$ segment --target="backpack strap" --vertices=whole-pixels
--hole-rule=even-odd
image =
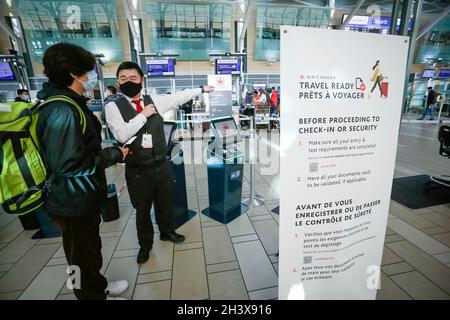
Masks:
[[[66,96],[62,95],[57,95],[59,96],[53,96],[40,103],[36,105],[36,109],[38,109],[47,104],[52,102],[59,101],[66,102],[74,106],[78,111],[80,115],[80,124],[82,129],[82,133],[84,134],[86,130],[86,118],[84,113],[78,104],[72,99]]]
[[[85,115],[83,111],[77,103],[72,99],[66,96],[62,95],[56,95],[58,96],[53,96],[40,103],[39,103],[32,108],[32,112],[38,111],[42,107],[47,104],[58,101],[62,102],[66,102],[70,104],[75,107],[78,111],[80,116],[80,123],[82,130],[83,135],[86,130],[86,119]],[[47,190],[51,185],[56,176],[53,172],[45,181],[44,190]],[[38,143],[35,130],[31,135],[36,145],[38,146]],[[40,188],[42,186],[38,186],[32,189]],[[20,202],[20,198],[18,202]]]

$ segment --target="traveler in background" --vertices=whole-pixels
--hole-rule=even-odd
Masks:
[[[270,97],[270,102],[271,106],[270,111],[270,115],[271,115],[276,112],[278,101],[278,93],[275,88],[276,87],[272,87],[272,91]]]
[[[101,239],[99,233],[101,207],[107,196],[107,185],[105,168],[118,162],[127,156],[128,148],[109,147],[101,150],[101,124],[92,112],[86,106],[87,98],[83,96],[84,92],[93,89],[97,83],[97,76],[94,70],[95,59],[91,53],[76,45],[65,43],[58,43],[48,48],[43,55],[44,74],[49,78],[37,95],[39,99],[45,100],[55,96],[66,96],[73,100],[82,111],[86,120],[86,125],[84,133],[80,123],[80,111],[70,103],[58,101],[47,103],[40,111],[36,126],[37,138],[46,164],[48,179],[50,186],[47,190],[43,208],[62,233],[63,246],[68,265],[79,268],[80,274],[75,274],[74,279],[80,277],[81,283],[75,283],[74,293],[78,300],[97,299],[104,300],[108,295],[113,296],[119,294],[128,288],[128,283],[124,281],[107,282],[106,278],[100,273],[102,266]]]
[[[31,102],[30,95],[29,96],[29,91],[26,89],[18,89],[17,92],[17,96],[14,101],[17,102]]]
[[[259,92],[256,90],[254,90],[253,93],[253,97],[252,104],[255,105],[255,110],[258,110],[258,105],[260,98]]]
[[[427,88],[428,92],[426,103],[426,107],[424,109],[422,116],[417,119],[420,120],[424,120],[424,119],[429,111],[430,113],[430,120],[434,120],[433,109],[435,107],[437,99],[437,95],[436,91],[434,91],[432,87],[429,87]]]
[[[245,104],[252,104],[252,101],[253,97],[251,92],[249,91],[247,91],[245,98]]]
[[[277,92],[275,87],[272,87],[272,91],[270,95],[270,110],[269,117],[276,116],[278,101],[278,92]],[[271,129],[275,129],[277,128],[276,121],[270,120],[270,122],[269,124]]]
[[[185,237],[175,232],[173,224],[172,198],[174,189],[172,173],[166,156],[167,152],[164,129],[164,114],[169,111],[205,92],[212,92],[214,87],[204,86],[194,89],[188,89],[171,94],[150,96],[141,94],[144,79],[144,75],[140,67],[135,63],[127,61],[119,65],[116,74],[121,94],[116,95],[105,107],[106,120],[115,137],[119,142],[124,143],[134,136],[138,137],[130,145],[131,154],[126,158],[125,175],[131,202],[136,211],[136,222],[137,234],[140,248],[137,258],[137,264],[145,263],[149,258],[149,253],[153,245],[154,229],[149,215],[154,202],[156,221],[160,231],[160,240],[177,243],[185,241]]]
[[[196,99],[194,104],[195,108],[195,109],[199,110],[203,108],[203,100],[202,100],[198,98],[199,99]]]
[[[263,104],[267,103],[268,99],[267,100],[267,95],[265,91],[266,90],[260,90],[259,95],[260,96],[259,99],[259,103]]]
[[[107,85],[105,92],[105,96],[106,98],[112,95],[117,93],[117,88],[116,90],[115,86],[109,85],[108,87]]]

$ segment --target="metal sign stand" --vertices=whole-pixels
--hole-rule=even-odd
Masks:
[[[251,207],[257,207],[262,205],[266,202],[264,198],[257,194],[254,188],[254,179],[255,169],[254,164],[257,150],[255,141],[256,139],[256,132],[255,117],[255,113],[251,121],[251,130],[249,151],[250,173],[250,182],[249,180],[250,188],[250,193],[245,195],[242,203],[250,208]]]

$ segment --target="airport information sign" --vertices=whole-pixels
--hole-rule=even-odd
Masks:
[[[361,31],[365,32],[378,33],[388,34],[390,29],[391,18],[386,16],[372,16],[356,15],[352,17],[352,18],[346,26],[345,30]],[[396,26],[396,30],[400,30],[400,18],[398,18]],[[412,21],[413,20],[409,19],[408,26],[408,30],[411,30],[412,26]],[[343,15],[342,22],[349,16],[347,15]]]
[[[216,59],[215,62],[215,73],[218,74],[223,74],[240,75],[241,73],[241,61],[238,57],[237,59]]]
[[[407,56],[409,43],[407,37],[290,26],[281,26],[281,87],[283,91],[281,103],[283,107],[280,135],[280,234],[279,271],[279,299],[375,299],[379,282],[380,268],[389,208],[397,147]]]
[[[168,58],[170,59],[164,59],[146,60],[147,70],[147,75],[150,77],[171,77],[175,76],[175,74],[174,59]]]
[[[215,88],[213,93],[208,94],[208,104],[209,108],[210,118],[213,119],[221,117],[232,116],[232,75],[208,75],[208,85]]]

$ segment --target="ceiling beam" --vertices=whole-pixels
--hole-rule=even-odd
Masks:
[[[340,26],[339,29],[342,30],[345,28],[345,27],[351,20],[355,14],[359,9],[365,1],[366,0],[359,0],[358,2],[352,10],[350,14]]]
[[[239,36],[239,40],[238,42],[239,48],[235,51],[242,52],[244,40],[248,25],[250,17],[250,11],[252,4],[252,0],[248,0],[245,10],[244,15],[244,19],[240,35]]]
[[[123,5],[126,16],[128,23],[130,29],[134,39],[138,39],[139,38],[136,32],[135,28],[131,14],[131,10],[129,5],[128,0],[122,0]]]
[[[450,12],[450,4],[445,10],[434,19],[426,26],[421,30],[418,33],[416,40],[418,40],[428,32],[438,23],[447,16]]]

